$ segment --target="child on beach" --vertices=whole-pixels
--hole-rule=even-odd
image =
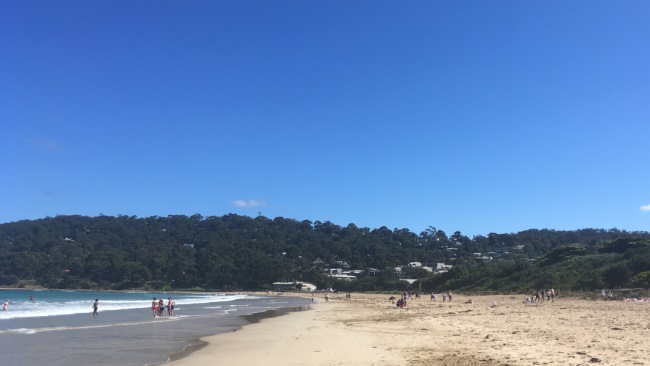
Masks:
[[[98,311],[98,299],[95,299],[95,300],[92,306],[93,310],[93,317],[97,317],[99,316]]]

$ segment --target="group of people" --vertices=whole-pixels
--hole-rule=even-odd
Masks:
[[[152,307],[153,317],[163,317],[164,315],[165,307],[167,310],[168,316],[173,316],[175,303],[169,296],[166,306],[163,299],[158,299],[154,296],[152,303]]]
[[[539,301],[544,302],[544,297],[546,297],[546,301],[554,302],[554,298],[556,297],[556,293],[554,289],[550,288],[552,289],[543,289],[538,291],[535,295],[535,302]]]
[[[555,290],[551,288],[552,289],[541,289],[534,293],[531,297],[527,297],[524,301],[521,302],[529,304],[535,304],[540,302],[544,302],[544,300],[546,296],[546,301],[554,302],[554,299],[556,295]]]
[[[637,298],[631,297],[633,298],[628,298],[624,297],[622,298],[623,302],[627,302],[642,303],[650,303],[650,299],[648,298],[641,297]]]
[[[3,311],[8,311],[10,302],[9,301],[8,299],[5,299],[3,305]],[[29,299],[31,302],[35,301],[35,297],[34,296],[30,296]]]
[[[646,303],[650,303],[650,298],[638,297],[629,297],[622,296],[622,290],[618,290],[621,291],[621,300],[624,302]],[[604,299],[609,300],[613,300],[614,298],[614,294],[612,290],[611,289],[606,291],[606,289],[602,289],[601,291],[601,295]]]
[[[411,295],[407,292],[403,292],[401,297],[402,298],[398,299],[392,296],[388,299],[392,302],[390,303],[395,303],[397,308],[405,308],[407,304],[407,300],[411,300],[412,299]],[[449,290],[445,292],[442,292],[442,296],[443,302],[452,301],[452,292]],[[430,301],[436,301],[438,295],[434,292],[431,293]],[[421,296],[419,292],[417,292],[415,298],[419,299]],[[471,303],[471,299],[470,301],[469,303]]]
[[[167,309],[168,316],[173,316],[175,303],[170,296],[166,305],[162,298],[158,300],[155,296],[153,299],[152,305],[153,317],[163,317],[165,309]],[[92,306],[93,312],[93,318],[100,316],[98,312],[99,304],[99,300],[96,298]],[[7,310],[8,305],[8,301],[6,299],[4,307],[3,305],[3,310]]]
[[[446,302],[448,299],[450,303],[452,300],[452,293],[449,289],[447,292],[442,291],[442,296],[443,302]],[[436,301],[437,298],[437,294],[435,292],[431,292],[430,302],[431,301]]]
[[[412,298],[409,292],[405,291],[404,293],[403,291],[401,298],[396,300],[396,307],[399,308],[406,308],[407,304],[407,300],[412,300]],[[421,295],[420,294],[419,292],[416,292],[415,299],[419,299]],[[396,299],[395,297],[391,297],[388,299],[392,302],[391,303],[395,301]]]

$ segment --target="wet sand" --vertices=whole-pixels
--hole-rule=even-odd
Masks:
[[[546,302],[534,305],[522,303],[524,296],[488,296],[472,297],[473,303],[466,303],[468,296],[454,296],[453,302],[430,301],[429,297],[408,301],[407,309],[396,309],[386,295],[353,294],[350,301],[342,295],[332,295],[329,302],[318,296],[312,310],[292,313],[278,317],[263,319],[238,331],[203,338],[207,346],[169,364],[176,366],[235,363],[243,365],[263,364],[268,365],[450,365],[650,365],[650,303],[638,303],[558,297],[554,303]]]

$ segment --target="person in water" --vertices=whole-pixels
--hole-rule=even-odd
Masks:
[[[170,317],[173,316],[174,307],[175,303],[171,298],[170,296],[168,299],[167,308],[168,314]]]
[[[93,310],[93,317],[97,317],[99,316],[98,311],[98,299],[95,299],[95,300],[92,306]]]
[[[158,308],[159,304],[157,299],[158,298],[154,297],[152,303],[152,307],[153,317],[155,318],[158,314],[159,309]]]
[[[164,306],[164,301],[161,297],[161,299],[159,299],[158,310],[158,315],[159,317],[163,317],[164,316],[164,312],[165,304]]]

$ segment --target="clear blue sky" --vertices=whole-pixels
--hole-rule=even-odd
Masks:
[[[532,228],[564,230],[591,228],[650,231],[650,1],[300,1],[146,1],[0,0],[0,223],[63,214],[161,216],[173,214],[219,216],[230,213],[331,222],[344,226],[403,228],[419,233],[431,225],[450,234],[457,230],[468,236],[516,232]]]

